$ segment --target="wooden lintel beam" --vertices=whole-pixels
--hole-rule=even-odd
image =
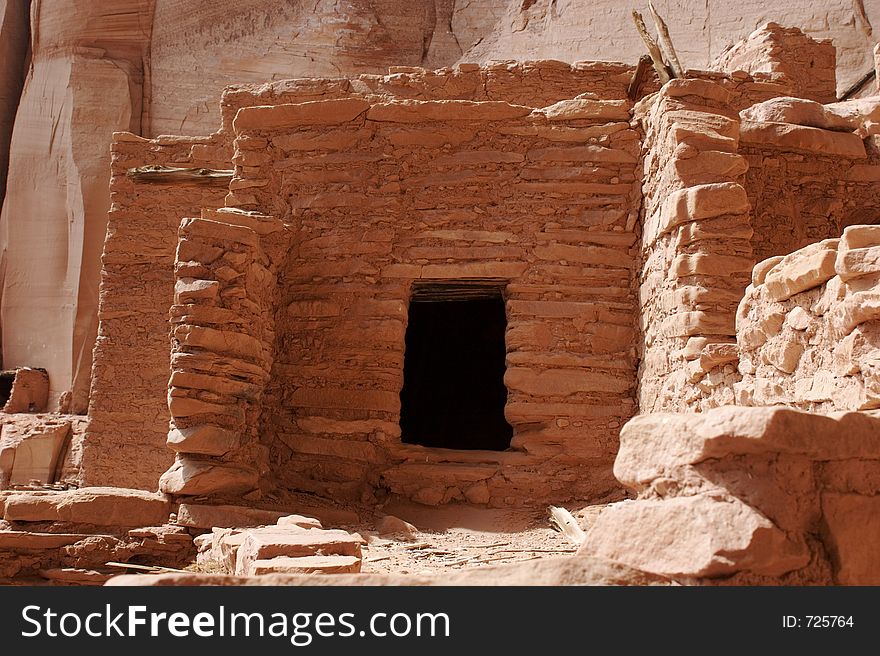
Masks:
[[[233,170],[224,170],[201,168],[186,168],[155,165],[130,168],[125,175],[137,183],[179,185],[194,185],[227,186],[233,176]]]

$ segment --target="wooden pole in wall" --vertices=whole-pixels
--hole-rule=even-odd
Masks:
[[[661,85],[667,83],[672,77],[671,73],[663,60],[662,54],[656,42],[648,31],[641,14],[637,11],[633,9],[632,16],[636,28],[645,44],[659,78]]]
[[[658,31],[658,37],[661,45],[668,59],[674,77],[680,78],[684,77],[684,70],[679,60],[670,36],[667,24],[655,9],[652,0],[649,0],[648,6]]]
[[[629,99],[634,101],[638,99],[641,87],[648,74],[648,72],[652,64],[652,60],[650,56],[646,55],[642,55],[639,60],[629,85],[627,94]]]

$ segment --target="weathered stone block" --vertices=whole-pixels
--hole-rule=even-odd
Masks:
[[[745,190],[741,185],[730,182],[698,185],[674,192],[663,202],[658,229],[658,236],[666,233],[679,224],[729,214],[743,214],[748,212],[751,207]]]
[[[266,130],[304,125],[326,125],[350,122],[369,108],[369,103],[365,100],[353,98],[346,98],[306,102],[297,104],[287,104],[257,107],[246,107],[239,110],[233,122],[233,128],[237,134],[248,131]]]
[[[624,502],[611,506],[598,517],[579,553],[607,558],[645,571],[672,577],[718,577],[745,570],[770,576],[778,576],[807,565],[811,558],[805,545],[794,543],[765,517],[738,499],[731,497],[721,499],[711,496],[699,495],[659,500],[640,500]]]
[[[361,571],[361,558],[355,556],[337,555],[326,556],[321,554],[314,556],[292,557],[281,556],[267,559],[256,560],[251,563],[246,575],[252,575],[256,576],[268,574],[313,574],[317,573],[326,574],[357,573]]]
[[[765,275],[764,283],[769,297],[774,300],[783,301],[798,293],[820,286],[835,275],[835,263],[838,240],[834,239],[820,242],[786,256]]]
[[[577,98],[576,99],[564,100],[535,111],[536,114],[542,115],[551,121],[563,121],[583,119],[599,119],[624,121],[629,119],[632,105],[628,100],[600,100]]]
[[[364,541],[360,535],[338,530],[302,529],[274,527],[267,527],[247,530],[245,538],[238,550],[236,560],[236,574],[248,574],[254,561],[264,560],[281,556],[292,558],[320,555],[340,555],[361,558],[361,545]]]
[[[202,424],[187,428],[173,428],[168,432],[167,445],[176,452],[214,456],[221,456],[238,447],[240,442],[238,433],[219,427],[206,424]]]
[[[66,522],[104,526],[144,526],[161,525],[167,522],[170,510],[169,501],[163,495],[137,490],[118,488],[87,487],[63,492],[13,494],[6,498],[4,515],[7,521],[30,522]]]
[[[427,121],[498,121],[519,118],[531,114],[531,108],[499,101],[489,101],[479,102],[463,100],[442,100],[430,101],[408,100],[398,100],[373,105],[366,114],[367,121],[407,123],[415,123]]]
[[[819,154],[826,156],[836,156],[851,159],[866,159],[867,155],[863,141],[858,135],[846,132],[839,132],[785,123],[759,123],[744,121],[741,126],[741,139],[743,143],[759,145],[765,148],[769,145],[783,150]]]
[[[256,488],[258,483],[257,471],[246,466],[230,464],[207,460],[198,460],[179,455],[171,468],[162,475],[159,481],[159,490],[168,494],[183,496],[192,496],[216,494],[235,494],[248,492]]]

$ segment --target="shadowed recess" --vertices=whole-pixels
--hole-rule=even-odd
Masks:
[[[401,428],[404,442],[430,447],[466,449],[503,450],[509,447],[513,429],[503,417],[507,394],[503,381],[505,369],[505,307],[499,286],[486,283],[451,282],[422,286],[414,289],[409,311],[404,368],[404,384],[401,394]]]

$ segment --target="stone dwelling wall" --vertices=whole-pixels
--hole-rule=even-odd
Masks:
[[[739,309],[737,323],[742,381],[735,386],[737,405],[783,405],[820,413],[847,410],[867,410],[880,408],[880,297],[880,226],[850,226],[845,229],[841,238],[824,240],[782,257],[769,258],[755,268],[753,280]]]
[[[735,382],[734,316],[753,265],[749,204],[742,183],[748,163],[739,153],[739,121],[730,107],[731,92],[719,83],[701,80],[673,80],[657,95],[644,100],[635,112],[645,134],[643,166],[643,224],[640,249],[642,263],[639,277],[641,348],[639,407],[642,412],[695,410],[714,387]],[[707,373],[721,363],[722,368],[707,380]]]
[[[768,74],[798,90],[797,96],[823,103],[836,102],[836,49],[830,39],[815,40],[797,28],[787,28],[771,22],[762,26],[717,57],[712,68],[728,72],[743,71],[752,75]]]
[[[168,307],[172,304],[177,227],[182,217],[199,216],[202,207],[219,207],[226,189],[212,187],[144,184],[134,182],[124,174],[131,168],[158,165],[231,169],[233,116],[244,105],[270,105],[282,101],[291,103],[365,95],[377,101],[395,94],[424,98],[534,98],[548,103],[586,91],[610,98],[623,98],[634,67],[621,64],[585,62],[573,65],[550,62],[499,63],[479,69],[468,65],[436,72],[399,68],[388,75],[329,80],[296,80],[268,85],[229,88],[224,96],[223,129],[208,138],[160,137],[148,141],[121,134],[114,145],[113,198],[107,244],[105,260],[101,302],[101,334],[95,353],[90,411],[92,417],[87,444],[95,446],[94,454],[88,448],[84,468],[100,467],[95,477],[113,476],[113,462],[130,456],[142,462],[137,480],[111,482],[152,489],[174,455],[162,447],[168,430],[167,379],[169,374]],[[548,144],[569,144],[583,136],[558,130]],[[306,142],[288,149],[306,158],[321,149]],[[245,190],[237,189],[227,202],[249,208]],[[130,445],[130,434],[144,447],[138,451]],[[600,130],[585,138],[607,141]],[[642,89],[648,91],[657,83],[649,78]],[[121,455],[121,435],[126,435],[125,455]],[[143,281],[156,281],[140,293]],[[626,130],[626,125],[614,125],[611,130]]]
[[[174,455],[165,445],[168,429],[169,328],[168,309],[173,304],[175,277],[174,268],[180,220],[186,216],[198,215],[202,207],[220,207],[227,189],[221,186],[140,183],[127,176],[128,169],[151,165],[166,166],[228,168],[229,155],[212,145],[212,139],[161,137],[150,141],[127,133],[117,133],[112,146],[111,208],[103,254],[99,307],[99,333],[94,351],[89,411],[90,420],[83,448],[81,480],[85,485],[108,485],[155,490],[159,475],[169,467]]]
[[[838,237],[846,226],[857,224],[872,224],[880,222],[880,198],[876,192],[880,174],[880,156],[873,136],[864,143],[857,134],[784,123],[763,123],[745,122],[742,129],[740,153],[750,162],[745,184],[752,208],[752,224],[755,232],[753,247],[758,261],[777,255],[784,255],[816,241]]]
[[[571,64],[552,60],[534,61],[499,61],[482,65],[462,64],[433,71],[415,67],[390,67],[388,75],[364,75],[348,78],[314,78],[287,80],[264,85],[242,85],[227,87],[221,102],[222,126],[220,132],[231,140],[234,136],[232,124],[238,110],[244,107],[285,104],[355,96],[377,101],[382,98],[433,100],[501,101],[533,107],[542,107],[588,92],[602,99],[625,99],[635,66],[616,62],[584,61]],[[659,88],[655,72],[650,72],[640,89],[641,95],[655,91]]]
[[[168,405],[172,419],[167,445],[177,453],[175,464],[158,482],[161,491],[177,495],[226,495],[257,494],[259,484],[268,489],[268,448],[259,439],[261,397],[272,370],[275,318],[278,301],[277,274],[291,242],[283,224],[276,218],[222,208],[216,211],[204,210],[201,218],[187,218],[180,222],[173,304],[171,308],[172,344]]]
[[[128,135],[119,136],[114,146],[113,204],[107,238],[101,300],[101,332],[95,352],[90,410],[91,420],[84,463],[86,470],[95,467],[96,480],[154,489],[157,476],[172,458],[162,447],[169,419],[166,403],[169,350],[166,329],[174,282],[173,266],[180,219],[199,215],[201,209],[221,206],[225,188],[170,184],[144,185],[124,176],[128,169],[152,164],[191,167],[231,168],[233,118],[242,107],[272,105],[361,96],[374,105],[395,96],[421,100],[452,99],[548,103],[583,93],[607,99],[623,99],[634,67],[604,62],[582,62],[571,65],[547,61],[518,63],[502,62],[480,67],[465,65],[433,72],[417,69],[396,68],[386,76],[361,76],[353,79],[295,80],[261,86],[231,87],[224,96],[222,130],[206,138],[161,137],[148,141]],[[521,141],[514,148],[525,148],[527,139],[533,139],[535,148],[590,148],[597,145],[637,152],[639,136],[625,124],[623,114],[609,118],[593,117],[567,127],[563,119],[551,121],[553,130],[528,126],[528,134],[504,135],[504,139]],[[344,166],[331,161],[348,147],[367,148],[370,141],[361,134],[357,143],[334,146],[332,132],[324,142],[316,129],[312,135],[299,141],[291,137],[283,148],[288,186],[312,184],[309,179],[326,170],[339,172]],[[690,75],[715,82],[727,90],[725,111],[716,100],[710,112],[726,112],[733,117],[738,109],[780,94],[798,94],[778,73],[749,75],[690,71]],[[535,165],[520,175],[537,177],[522,180],[524,184],[580,183],[585,175],[600,180],[615,178],[624,186],[630,174],[614,175],[616,165],[626,168],[627,163],[595,163],[586,158],[581,161],[549,161],[544,165],[553,181],[534,173]],[[622,224],[603,227],[588,223],[577,230],[608,231],[610,226],[634,234],[641,228],[631,220],[640,203],[639,192],[605,204],[628,215]],[[409,149],[452,148],[441,142],[423,141],[417,129],[410,138],[404,128],[385,147],[390,162]],[[509,243],[475,242],[473,234],[456,242],[448,236],[424,246],[461,249],[472,246],[484,253],[502,252],[502,262],[516,247]],[[536,215],[582,211],[579,205],[568,206],[572,191],[550,191],[548,186],[542,204],[534,203]],[[709,342],[690,341],[691,350],[685,350],[686,361],[699,360],[698,378],[706,367],[726,361],[724,347],[701,351]],[[315,480],[326,478],[330,489],[341,486],[342,469],[359,470],[353,480],[362,480],[368,470],[377,470],[367,460],[355,465],[315,465],[323,472]],[[581,281],[568,260],[560,265],[559,276],[574,275],[575,285],[587,285],[601,291],[613,274],[592,272]],[[239,179],[224,202],[245,209],[257,209],[256,195]],[[138,480],[116,481],[113,463],[129,457],[140,461]],[[597,243],[595,234],[582,243],[583,236],[573,232],[548,243],[561,262],[565,254],[555,247],[562,245],[577,249],[583,243]],[[247,178],[258,169],[241,157],[260,158],[259,147],[240,144],[239,173]],[[513,161],[475,164],[469,166],[510,172],[524,165]],[[486,471],[498,472],[498,456],[490,463],[482,463],[468,475],[480,483]],[[406,481],[413,477],[403,473],[400,482],[391,474],[386,485],[415,494],[420,492]],[[424,499],[457,495],[458,485],[439,492],[439,484],[429,483]],[[354,202],[358,186],[342,180],[332,180],[332,186]],[[630,237],[598,240],[602,248],[623,248]],[[283,218],[291,210],[288,202],[277,202],[272,214]],[[617,416],[606,421],[607,430],[633,409],[617,407]],[[483,484],[474,484],[470,499],[486,498]],[[642,95],[657,88],[656,79],[650,77],[641,88]],[[474,142],[457,144],[456,148],[476,147],[485,135],[477,131]],[[322,463],[335,458],[334,454],[309,454]],[[393,199],[394,180],[389,178],[389,187],[380,194]],[[652,374],[659,380],[675,368],[664,364],[665,370]],[[555,418],[545,416],[533,422],[523,422],[531,427]],[[285,468],[291,484],[301,473]],[[531,467],[519,452],[509,457]],[[554,429],[570,431],[582,425],[567,424]],[[676,150],[684,161],[691,150]],[[645,399],[657,397],[658,391],[645,392]],[[523,292],[530,301],[544,297]],[[312,481],[311,472],[296,485]],[[705,155],[691,162],[705,165]],[[651,193],[662,195],[662,183]],[[614,278],[611,285],[616,289],[621,279]],[[697,99],[700,112],[706,99]],[[349,485],[351,495],[360,482]],[[338,212],[329,205],[322,212]],[[614,338],[619,345],[623,339],[622,333]],[[600,350],[610,347],[598,341]],[[313,208],[295,208],[307,213]],[[125,434],[125,450],[120,448]],[[555,417],[564,424],[566,417]],[[559,486],[568,485],[562,478]]]
[[[828,111],[808,98],[816,89],[791,73],[798,56],[811,58],[825,71],[829,45],[802,38],[786,73],[777,67],[758,67],[757,80],[741,72],[702,75],[701,80],[674,80],[657,95],[643,99],[636,111],[644,132],[644,185],[641,281],[643,352],[640,374],[640,412],[700,410],[734,403],[733,385],[740,380],[734,336],[734,316],[754,263],[771,255],[785,254],[805,244],[840,234],[845,225],[876,222],[879,202],[873,190],[877,176],[875,135],[862,140],[871,130],[872,109],[865,105],[842,103]],[[792,54],[770,38],[763,40],[763,56],[788,61]],[[717,212],[739,210],[736,217],[718,217]],[[794,124],[806,117],[819,126]],[[784,95],[783,101],[766,99],[771,95]],[[833,79],[823,84],[833,91]]]
[[[231,200],[283,219],[297,230],[288,261],[281,271],[274,368],[264,398],[260,434],[269,441],[272,468],[280,485],[350,499],[377,485],[430,504],[460,499],[496,505],[579,496],[599,497],[615,490],[609,467],[617,448],[616,433],[635,408],[634,300],[631,287],[638,187],[634,173],[639,151],[638,135],[629,126],[629,103],[622,101],[569,100],[539,111],[506,103],[399,101],[373,104],[353,99],[240,110],[236,120],[236,173]],[[399,419],[404,336],[409,295],[414,280],[491,279],[504,286],[507,309],[507,419],[514,426],[513,452],[446,453],[400,444]]]

